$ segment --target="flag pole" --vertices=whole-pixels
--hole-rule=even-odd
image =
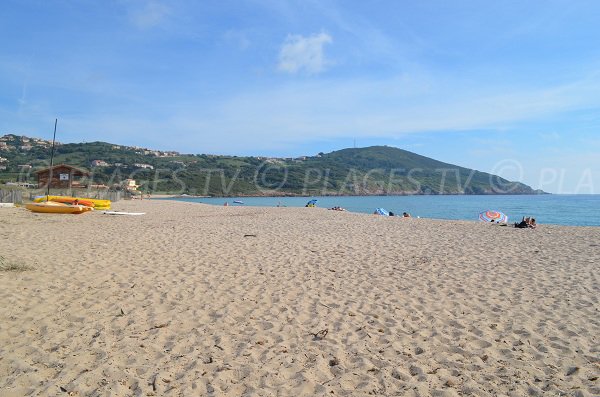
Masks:
[[[49,201],[50,189],[50,187],[53,175],[53,161],[55,150],[55,142],[57,126],[57,119],[56,117],[55,122],[54,131],[52,144],[51,155],[50,163],[49,176],[47,186],[47,192],[46,201]]]

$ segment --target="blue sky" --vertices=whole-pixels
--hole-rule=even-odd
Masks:
[[[353,146],[392,145],[451,163],[494,173],[555,193],[600,193],[600,2],[594,0],[560,1],[399,1],[169,0],[60,1],[3,0],[0,16],[0,132],[51,138],[54,118],[59,118],[58,139],[63,142],[104,141],[192,153],[289,156],[314,154]]]

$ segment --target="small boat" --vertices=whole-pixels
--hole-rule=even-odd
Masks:
[[[233,203],[238,204],[244,204],[244,202],[239,200],[234,200]]]
[[[76,204],[83,205],[89,207],[95,207],[95,205],[93,201],[84,199],[79,199],[68,197],[54,197],[56,198],[51,198],[49,201],[67,204],[72,205],[78,205]]]
[[[81,205],[67,205],[67,204],[49,201],[50,202],[37,202],[26,204],[25,207],[30,211],[38,213],[47,213],[70,214],[79,214],[87,212],[92,210],[92,208],[87,206]]]
[[[98,210],[106,210],[110,209],[111,204],[111,200],[106,200],[87,198],[74,197],[64,196],[54,196],[51,195],[47,196],[40,196],[35,198],[33,202],[38,202],[55,201],[69,204],[78,199],[79,204],[83,204],[83,202],[93,204],[94,208]]]

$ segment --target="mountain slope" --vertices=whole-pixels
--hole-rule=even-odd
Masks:
[[[380,170],[380,174],[389,176],[387,181],[391,181],[390,189],[381,188],[381,193],[408,194],[533,194],[538,193],[528,186],[517,182],[511,182],[501,177],[455,165],[442,162],[401,149],[387,146],[373,146],[365,148],[339,150],[323,156],[322,167],[332,162],[366,172],[376,173],[375,170]]]
[[[402,149],[384,146],[339,150],[327,154],[298,158],[276,158],[200,155],[183,155],[176,152],[157,151],[144,148],[123,146],[100,142],[57,145],[54,164],[65,163],[91,170],[90,184],[104,184],[114,188],[127,178],[135,179],[145,191],[155,191],[219,196],[238,195],[363,195],[386,194],[533,194],[538,193],[524,184],[508,181],[500,177],[431,159]],[[50,154],[50,142],[11,134],[0,138],[0,181],[17,180],[35,182],[35,170],[48,166]],[[102,166],[91,166],[95,160],[101,160]]]

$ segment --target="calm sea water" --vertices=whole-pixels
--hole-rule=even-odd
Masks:
[[[379,206],[400,215],[404,212],[424,218],[430,218],[460,220],[477,220],[479,212],[490,209],[501,211],[508,215],[511,222],[518,221],[524,216],[533,216],[540,224],[549,224],[583,226],[600,226],[600,195],[515,195],[513,196],[367,196],[321,197],[278,197],[182,198],[176,200],[221,205],[226,202],[234,206],[233,200],[242,200],[245,206],[258,206],[271,207],[275,206],[302,207],[312,198],[318,198],[317,207],[330,208],[334,206],[341,206],[349,211],[365,213],[372,213]]]

